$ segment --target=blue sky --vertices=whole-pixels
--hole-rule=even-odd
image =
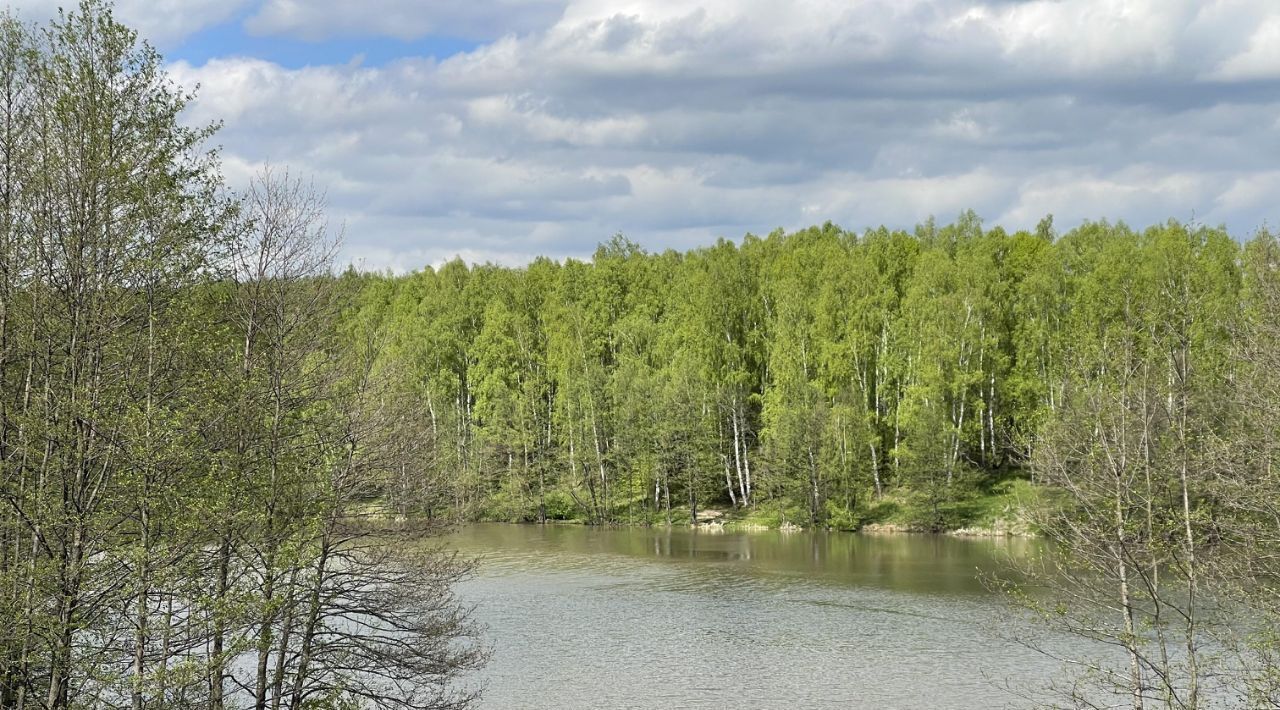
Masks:
[[[338,65],[357,62],[367,66],[377,67],[399,59],[429,57],[439,60],[461,53],[473,51],[481,45],[481,40],[437,35],[428,35],[412,39],[372,36],[341,36],[317,40],[249,33],[244,26],[248,12],[241,12],[235,17],[199,30],[175,42],[165,54],[167,59],[201,65],[211,59],[234,56],[259,58],[293,70],[307,66]]]
[[[326,189],[332,221],[344,227],[343,259],[376,269],[409,270],[451,258],[519,264],[539,255],[584,256],[619,231],[653,249],[694,247],[725,238],[832,221],[854,230],[882,225],[909,228],[933,215],[944,221],[971,207],[991,225],[1029,229],[1050,212],[1061,229],[1097,218],[1143,226],[1170,218],[1226,226],[1241,238],[1278,219],[1280,132],[1280,3],[1270,0],[453,0],[117,0],[118,15],[159,46],[176,81],[201,89],[185,120],[224,123],[217,137],[229,184],[242,187],[263,164],[285,165]],[[36,20],[57,7],[51,0],[14,0],[19,11]]]

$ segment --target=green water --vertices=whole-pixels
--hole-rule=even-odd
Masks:
[[[715,533],[659,529],[481,524],[464,527],[449,539],[450,546],[481,559],[477,574],[459,589],[464,600],[475,605],[495,654],[476,682],[486,687],[483,708],[898,708],[979,709],[1028,705],[1005,686],[1034,686],[1056,670],[1055,663],[1012,640],[1026,623],[984,586],[978,574],[1000,570],[1011,556],[1025,555],[1036,543],[1019,539],[966,539],[918,535],[868,536],[844,533]]]

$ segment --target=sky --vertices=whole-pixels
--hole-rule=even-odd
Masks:
[[[518,265],[538,255],[581,258],[619,231],[654,252],[832,221],[848,229],[912,227],[932,216],[945,223],[971,207],[992,227],[1031,228],[1048,213],[1060,230],[1097,218],[1143,226],[1171,219],[1225,227],[1242,239],[1280,216],[1280,1],[1261,0],[117,0],[117,16],[161,49],[174,80],[200,89],[184,120],[225,123],[216,138],[229,184],[241,188],[262,165],[286,166],[326,190],[331,220],[345,228],[341,259],[367,269],[409,271],[453,258]],[[48,0],[15,0],[19,12],[38,20],[59,4]]]

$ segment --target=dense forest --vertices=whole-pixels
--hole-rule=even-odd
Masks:
[[[1019,639],[1073,669],[1064,685],[1048,689],[1056,707],[1275,707],[1280,701],[1280,621],[1276,620],[1280,428],[1280,243],[1264,229],[1243,243],[1220,229],[1171,222],[1141,230],[1097,221],[1057,235],[1048,217],[1032,232],[989,229],[967,212],[951,224],[850,232],[828,225],[677,253],[650,254],[620,235],[599,247],[590,262],[539,260],[521,269],[453,263],[401,277],[347,274],[358,297],[341,316],[345,328],[382,335],[373,366],[411,403],[425,508],[401,516],[538,521],[570,518],[596,524],[690,524],[709,506],[754,524],[851,529],[882,520],[924,531],[1018,523],[1047,541],[1050,554],[1023,559],[989,582],[1046,629],[1083,637],[1110,651],[1068,657],[1040,638]]]
[[[1160,376],[1153,397],[1173,396],[1181,368],[1194,359],[1202,377],[1228,377],[1230,345],[1250,290],[1242,258],[1271,244],[1268,234],[1244,248],[1223,230],[1172,223],[1140,230],[1099,221],[1057,235],[1048,217],[1033,232],[987,229],[968,212],[948,226],[928,222],[909,232],[879,228],[856,233],[828,225],[682,252],[649,253],[620,235],[601,245],[589,262],[540,260],[520,269],[450,263],[402,277],[363,276],[360,302],[346,320],[388,334],[377,363],[417,401],[428,443],[423,468],[440,472],[449,497],[437,504],[464,518],[511,520],[575,519],[591,522],[689,522],[702,507],[745,508],[760,522],[850,529],[887,518],[934,530],[973,523],[1000,493],[1026,492],[1038,435],[1061,411],[1077,358],[1123,333],[1134,338],[1134,360]]]

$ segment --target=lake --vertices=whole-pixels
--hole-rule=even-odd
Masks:
[[[458,588],[463,599],[475,607],[495,652],[489,666],[473,680],[486,687],[482,708],[928,708],[962,710],[1028,706],[1004,685],[1031,686],[1059,670],[1054,662],[1008,638],[1027,624],[981,583],[978,573],[1000,570],[1009,558],[1034,550],[1035,541],[1020,539],[974,539],[921,535],[861,535],[848,533],[714,532],[674,529],[478,524],[464,527],[448,538],[449,545],[481,560],[475,576]]]

